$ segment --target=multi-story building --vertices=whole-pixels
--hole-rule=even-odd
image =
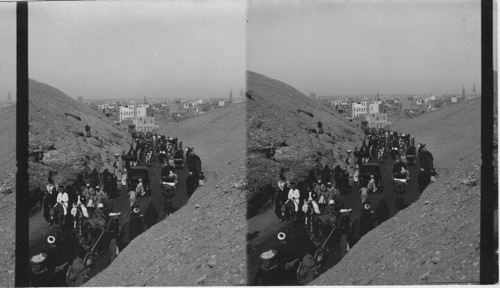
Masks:
[[[119,122],[121,122],[127,119],[131,119],[131,118],[135,117],[135,112],[134,114],[135,108],[134,110],[135,106],[133,105],[127,105],[125,106],[120,106],[119,109]]]
[[[352,116],[353,118],[363,114],[366,114],[367,112],[367,102],[360,102],[356,103],[352,103],[351,110],[352,108]]]
[[[120,106],[119,109],[119,121],[121,122],[125,120],[126,119],[140,117],[144,117],[151,116],[151,109],[149,104],[140,104],[138,105],[130,105]]]
[[[385,113],[375,113],[373,114],[367,114],[365,117],[365,118],[368,123],[367,124],[369,128],[384,128],[390,125],[392,123],[387,121],[387,114]]]
[[[133,119],[133,123],[135,126],[135,131],[140,132],[152,132],[155,128],[159,128],[158,127],[155,123],[155,118],[150,116],[147,116],[143,117],[137,117]]]

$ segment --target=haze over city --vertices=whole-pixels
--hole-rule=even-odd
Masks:
[[[248,8],[249,23],[247,28],[248,48],[248,69],[288,83],[306,94],[314,91],[318,95],[375,95],[378,91],[382,94],[437,94],[460,93],[463,84],[469,93],[474,85],[479,91],[481,80],[481,46],[480,1],[352,1],[278,2],[252,1]]]
[[[81,95],[84,99],[115,98],[191,98],[228,97],[230,88],[236,96],[245,84],[245,62],[246,58],[245,25],[246,3],[241,1],[191,2],[172,1],[166,2],[85,2],[29,3],[29,77],[59,88],[73,98]]]

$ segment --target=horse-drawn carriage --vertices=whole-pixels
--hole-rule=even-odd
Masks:
[[[324,264],[326,258],[335,255],[341,259],[349,249],[349,239],[352,233],[351,209],[341,209],[332,214],[316,216],[313,221],[312,230],[301,224],[296,223],[287,243],[292,248],[288,251],[284,251],[278,248],[265,251],[260,255],[261,263],[254,284],[261,285],[306,284],[311,281],[317,276],[316,270]],[[302,250],[302,253],[296,252]]]
[[[173,156],[174,164],[175,168],[180,169],[182,169],[184,166],[184,151],[180,148],[175,152]]]
[[[89,269],[97,259],[108,252],[110,253],[110,261],[113,261],[118,254],[120,249],[119,244],[120,246],[119,240],[121,239],[122,227],[120,219],[122,213],[110,213],[105,217],[99,217],[86,220],[82,225],[82,234],[79,238],[80,243],[85,250],[85,255],[83,259],[85,266]]]
[[[149,186],[150,180],[149,182],[149,177],[148,168],[143,166],[134,166],[129,169],[127,177],[127,191],[135,190],[140,180],[142,181],[144,190],[145,191],[145,195],[149,195],[150,191]]]
[[[374,162],[365,162],[367,163],[362,163],[362,164],[359,168],[359,188],[364,187],[366,187],[367,184],[370,180],[373,174],[376,186],[377,187],[379,187],[381,182],[381,171],[378,163]]]

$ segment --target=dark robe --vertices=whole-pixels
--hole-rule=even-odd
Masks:
[[[148,229],[157,223],[159,216],[155,204],[152,202],[151,202],[148,207],[146,211],[145,216],[146,224]]]
[[[89,176],[90,180],[90,186],[94,188],[99,185],[100,180],[99,179],[99,175],[95,167],[90,174]]]
[[[321,177],[322,183],[327,184],[325,183],[331,182],[331,173],[329,168],[326,164],[321,173]]]
[[[143,221],[139,214],[137,213],[131,213],[130,217],[129,228],[129,240],[131,241],[134,239],[143,232]]]
[[[420,163],[420,167],[424,169],[425,171],[429,172],[434,168],[433,165],[433,158],[432,154],[428,151],[422,151],[420,157],[419,161]]]

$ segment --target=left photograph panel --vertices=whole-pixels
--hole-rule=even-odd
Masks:
[[[62,2],[29,3],[29,182],[33,203],[33,214],[29,220],[30,286],[106,286],[237,285],[245,281],[245,223],[246,199],[240,185],[245,175],[245,107],[243,92],[245,88],[245,3],[240,1],[190,2],[177,1],[159,2],[83,2],[78,3]]]
[[[14,286],[15,269],[15,242],[16,178],[16,94],[17,96],[16,85],[16,3],[0,3],[0,52],[0,95],[0,187],[0,209],[2,212],[2,216],[0,220],[0,286],[5,287],[10,287]]]

